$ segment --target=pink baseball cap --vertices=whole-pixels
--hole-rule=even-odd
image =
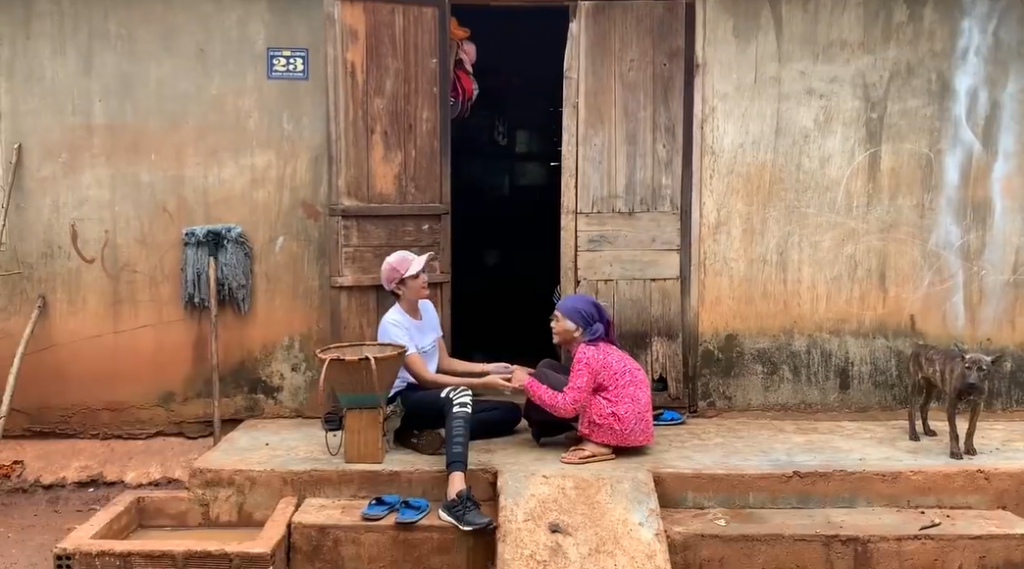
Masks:
[[[389,291],[393,290],[395,286],[405,278],[422,272],[426,266],[436,255],[432,252],[419,256],[407,250],[400,250],[389,255],[383,262],[381,268],[381,282],[384,288]]]

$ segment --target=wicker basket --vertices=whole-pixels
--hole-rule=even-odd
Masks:
[[[318,389],[318,398],[323,412],[333,409],[385,409],[387,397],[403,364],[407,349],[403,345],[377,342],[335,343],[318,349],[315,354],[323,363]]]

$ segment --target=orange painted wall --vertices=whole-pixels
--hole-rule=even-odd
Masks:
[[[16,141],[23,144],[21,167],[12,202],[5,248],[0,253],[0,272],[22,270],[22,274],[0,278],[0,362],[10,362],[38,292],[49,302],[31,344],[19,379],[6,434],[50,432],[90,435],[205,431],[197,422],[209,416],[209,354],[206,318],[182,311],[180,299],[181,229],[189,225],[240,223],[255,247],[253,309],[247,317],[221,313],[221,367],[226,418],[292,414],[303,408],[317,368],[311,352],[325,338],[327,269],[323,250],[327,193],[327,149],[322,4],[313,0],[223,1],[92,0],[71,3],[54,0],[15,0],[6,3],[0,23],[0,143],[7,157]],[[309,47],[310,81],[267,81],[266,47]]]

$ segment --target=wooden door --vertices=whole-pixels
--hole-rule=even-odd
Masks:
[[[563,142],[562,291],[575,289],[596,296],[611,309],[621,345],[646,367],[652,379],[666,378],[673,403],[686,406],[689,358],[683,339],[685,305],[689,295],[689,191],[684,189],[685,61],[685,1],[642,2],[605,1],[579,3],[571,25],[566,60]]]
[[[394,300],[380,285],[380,263],[394,250],[405,249],[421,254],[432,250],[439,258],[429,269],[433,295],[446,336],[450,329],[449,100],[448,33],[449,8],[446,0],[336,0],[328,3],[328,53],[332,197],[330,209],[331,237],[331,337],[336,342],[375,340],[378,321]]]

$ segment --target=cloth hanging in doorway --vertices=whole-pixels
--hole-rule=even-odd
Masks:
[[[471,73],[473,73],[473,65],[476,61],[477,53],[475,43],[469,40],[465,40],[458,42],[457,56],[463,63],[467,70]]]
[[[450,92],[451,115],[453,120],[459,118],[465,118],[469,113],[472,106],[479,94],[479,86],[473,75],[472,69],[476,59],[476,45],[467,40],[455,42],[455,54],[452,72],[452,83]]]
[[[452,111],[452,119],[461,118],[465,118],[469,113],[479,91],[474,78],[466,69],[460,60],[457,60],[453,72],[452,84],[451,88],[450,99]]]
[[[467,39],[472,35],[470,29],[460,25],[456,17],[450,17],[449,28],[450,43],[451,51],[452,79],[450,89],[450,96],[451,116],[452,120],[468,116],[469,112],[479,93],[479,86],[473,74],[473,66],[476,60],[477,53],[475,44]]]

